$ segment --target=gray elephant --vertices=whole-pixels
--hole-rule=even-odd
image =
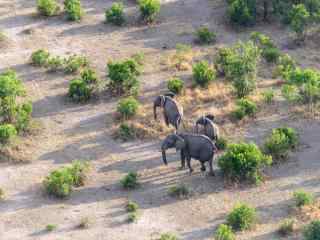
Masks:
[[[209,114],[199,118],[196,122],[196,133],[199,133],[199,129],[198,125],[202,125],[204,128],[204,134],[214,141],[217,141],[219,137],[219,127],[213,122],[214,120],[214,116],[210,114]]]
[[[182,120],[183,114],[183,110],[181,106],[173,99],[174,95],[175,94],[169,93],[167,94],[158,96],[154,101],[154,108],[153,106],[154,112],[154,119],[157,120],[157,107],[162,107],[163,109],[163,113],[165,122],[168,127],[170,124],[176,128],[177,131]]]
[[[200,161],[201,165],[201,171],[206,171],[205,162],[209,162],[210,172],[211,175],[214,175],[213,168],[212,164],[213,164],[214,153],[216,152],[216,148],[214,143],[205,135],[193,134],[189,134],[172,134],[166,137],[163,141],[161,146],[163,162],[167,165],[166,150],[172,148],[176,148],[177,151],[180,150],[181,163],[181,167],[184,168],[185,166],[185,160],[187,160],[187,164],[191,174],[193,170],[191,166],[191,158],[193,158]]]

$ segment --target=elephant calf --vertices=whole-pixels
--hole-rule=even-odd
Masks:
[[[219,137],[219,129],[217,125],[213,122],[214,118],[214,116],[210,114],[209,114],[199,118],[196,122],[196,133],[200,132],[199,131],[198,125],[202,125],[204,128],[204,134],[214,141],[217,141]]]
[[[190,163],[192,158],[199,160],[201,163],[201,172],[206,170],[205,166],[205,162],[209,162],[210,172],[211,175],[214,175],[213,168],[213,160],[216,149],[215,145],[207,136],[195,134],[171,134],[165,138],[163,142],[161,147],[162,151],[163,162],[167,165],[166,150],[170,148],[175,148],[180,151],[181,159],[181,167],[184,168],[185,166],[185,159],[187,160],[187,164],[191,174],[193,170]]]
[[[157,97],[154,101],[154,118],[156,121],[157,117],[157,107],[162,107],[163,109],[163,113],[165,122],[167,126],[172,125],[178,130],[180,124],[182,120],[183,115],[183,111],[182,107],[178,105],[178,103],[173,99],[174,95],[172,94],[167,94],[165,95],[161,95]]]

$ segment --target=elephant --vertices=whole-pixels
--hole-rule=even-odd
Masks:
[[[191,175],[193,171],[191,165],[191,158],[193,158],[200,161],[201,165],[201,171],[206,171],[205,162],[209,162],[210,171],[210,175],[214,175],[213,166],[213,162],[214,154],[216,151],[216,146],[207,136],[198,134],[184,133],[178,134],[172,134],[167,136],[163,141],[161,146],[162,154],[163,161],[165,165],[167,165],[166,150],[172,148],[176,148],[177,151],[180,151],[181,163],[181,169],[185,168],[185,160],[187,160],[187,164]]]
[[[174,95],[173,93],[169,93],[164,95],[159,95],[154,101],[154,108],[153,106],[154,114],[154,119],[157,120],[157,107],[162,107],[163,109],[163,113],[165,122],[168,127],[170,124],[174,126],[177,131],[182,120],[183,114],[183,108],[173,99]]]
[[[219,129],[217,125],[213,122],[214,120],[214,116],[210,114],[209,114],[199,118],[196,122],[196,133],[199,133],[199,130],[198,125],[200,125],[204,126],[204,134],[214,141],[217,141],[219,137]]]

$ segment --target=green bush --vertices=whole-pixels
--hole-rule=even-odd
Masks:
[[[245,143],[240,143],[238,144],[229,144],[226,151],[218,160],[218,165],[221,170],[226,177],[232,180],[239,181],[248,180],[256,184],[260,182],[263,178],[261,174],[263,167],[270,165],[272,162],[272,157],[264,155],[256,145],[252,143],[249,144]]]
[[[266,61],[270,63],[274,63],[278,62],[279,58],[281,54],[280,50],[278,49],[270,37],[259,32],[252,32],[250,38],[261,50],[261,53],[263,57]]]
[[[116,134],[116,137],[119,138],[124,141],[128,141],[134,139],[135,139],[136,135],[136,131],[135,130],[132,126],[127,124],[128,123],[121,123]]]
[[[46,230],[49,232],[54,231],[56,228],[57,230],[57,225],[53,224],[49,224],[46,226]]]
[[[216,231],[215,236],[215,240],[236,240],[235,235],[233,232],[232,228],[229,226],[224,224],[220,224],[217,230]]]
[[[117,109],[118,113],[120,113],[122,117],[122,118],[127,119],[134,116],[137,112],[140,104],[139,103],[135,98],[131,97],[126,97],[128,98],[121,99],[118,104]]]
[[[182,198],[184,198],[190,195],[191,191],[190,190],[187,186],[183,184],[178,184],[180,185],[173,186],[169,188],[169,195],[173,197]]]
[[[228,144],[228,140],[226,138],[220,137],[216,140],[215,144],[219,151],[220,150],[225,150],[227,148]]]
[[[253,208],[245,204],[238,204],[231,212],[227,217],[227,224],[232,227],[233,231],[241,231],[251,229],[255,223],[257,219],[257,214],[255,208]]]
[[[305,36],[305,32],[309,22],[310,14],[307,10],[305,6],[306,5],[300,4],[296,4],[298,5],[294,5],[289,13],[289,20],[290,28],[296,33],[298,40],[304,40]]]
[[[283,222],[282,221],[278,230],[279,234],[282,236],[286,236],[292,234],[294,231],[294,223],[295,223],[293,219],[285,219]]]
[[[136,222],[138,219],[138,213],[136,212],[130,212],[128,215],[128,222],[133,223],[131,222]]]
[[[84,102],[88,101],[91,97],[92,95],[92,91],[90,87],[84,80],[80,79],[74,79],[70,82],[69,87],[68,96],[73,100],[71,101],[80,102]]]
[[[286,54],[279,56],[279,59],[276,70],[276,76],[280,75],[283,79],[288,79],[289,74],[296,68],[296,64],[295,60],[290,57],[290,55]]]
[[[228,3],[229,4],[228,9],[228,15],[231,21],[232,22],[239,25],[246,26],[254,24],[256,20],[256,0],[229,0]]]
[[[87,58],[83,56],[72,55],[65,59],[65,69],[64,69],[66,73],[74,73],[78,72],[81,68],[86,67],[89,65],[89,62]]]
[[[302,190],[298,190],[300,191],[295,191],[293,194],[294,199],[296,207],[301,207],[303,206],[312,204],[314,202],[314,198],[313,194],[306,192]]]
[[[268,89],[270,90],[267,90],[262,93],[263,99],[263,101],[267,104],[272,104],[274,100],[274,95],[275,95],[273,90],[272,89]]]
[[[212,43],[216,41],[216,35],[215,33],[210,31],[207,27],[201,27],[196,31],[197,41],[201,44],[208,44]]]
[[[64,59],[62,59],[62,58],[58,56],[53,56],[55,57],[49,57],[46,64],[46,68],[51,72],[55,72],[63,69],[64,65]]]
[[[73,186],[76,187],[84,186],[87,179],[87,177],[90,166],[88,162],[83,162],[76,160],[78,161],[73,161],[71,167],[70,165],[69,170],[71,174],[73,177]]]
[[[112,23],[112,24],[120,26],[124,24],[125,20],[124,13],[124,7],[122,3],[120,2],[117,2],[113,3],[110,9],[106,10],[105,14],[106,20],[106,22]]]
[[[144,64],[145,58],[145,54],[143,52],[139,52],[134,54],[130,57],[139,65],[141,66]]]
[[[132,201],[129,201],[126,207],[127,211],[130,212],[137,212],[139,208],[139,205],[136,203]]]
[[[297,102],[301,100],[301,96],[299,95],[299,91],[297,87],[293,85],[286,84],[282,86],[281,91],[282,96],[288,101],[292,103],[293,103]]]
[[[202,61],[193,65],[193,80],[195,84],[200,86],[203,87],[207,87],[210,82],[216,79],[216,72],[214,68],[210,67],[208,62],[206,61]]]
[[[173,234],[169,233],[164,233],[166,234],[161,234],[160,238],[158,239],[161,240],[178,240],[178,237]]]
[[[137,78],[140,74],[140,66],[135,60],[131,59],[128,59],[123,61],[117,62],[110,62],[107,64],[108,78],[110,79],[109,83],[109,87],[111,91],[115,92],[118,95],[137,95],[139,91],[139,82]]]
[[[31,102],[27,102],[17,106],[16,111],[16,115],[14,124],[18,132],[25,131],[27,130],[30,124],[31,120],[31,116],[33,108]]]
[[[15,127],[11,124],[4,124],[0,125],[0,142],[3,144],[7,143],[13,138],[17,135],[17,131]]]
[[[320,240],[320,220],[315,220],[306,226],[303,232],[303,240]]]
[[[84,14],[84,12],[81,5],[81,1],[79,0],[64,0],[64,7],[67,14],[68,19],[72,21],[80,21]]]
[[[182,92],[184,85],[184,81],[179,78],[173,78],[168,81],[167,86],[168,90],[176,94],[178,94]]]
[[[277,63],[278,60],[281,55],[281,53],[279,49],[277,48],[267,48],[262,52],[262,56],[266,59],[267,62],[272,63]]]
[[[235,118],[240,120],[247,116],[251,117],[254,116],[257,111],[257,107],[255,103],[252,101],[248,99],[241,99],[236,102],[236,108],[234,112],[232,113]]]
[[[80,76],[81,74],[81,79],[87,84],[97,84],[98,80],[98,78],[96,73],[93,69],[87,68],[86,68],[82,70]]]
[[[140,13],[141,15],[141,19],[145,22],[149,23],[153,22],[160,11],[161,5],[159,0],[140,0],[138,1]]]
[[[31,58],[32,64],[36,66],[43,66],[47,65],[50,54],[45,50],[42,49],[38,50],[32,53]]]
[[[138,178],[138,174],[135,172],[130,172],[123,178],[122,178],[120,182],[123,188],[128,189],[133,189],[138,187],[139,185]]]
[[[51,16],[55,15],[59,12],[60,8],[56,0],[37,0],[37,8],[40,15],[47,16]]]
[[[288,156],[289,151],[296,147],[298,143],[298,136],[295,130],[294,129],[285,127],[286,128],[279,128],[273,129],[271,134],[266,140],[264,144],[264,150],[266,153],[271,155],[274,160],[286,159]]]

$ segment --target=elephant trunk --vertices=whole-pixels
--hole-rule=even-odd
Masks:
[[[167,165],[166,153],[166,149],[164,148],[162,148],[162,156],[164,164]]]

